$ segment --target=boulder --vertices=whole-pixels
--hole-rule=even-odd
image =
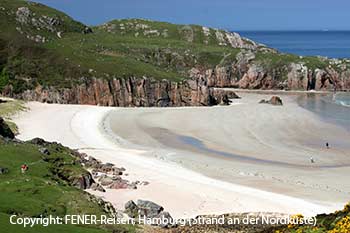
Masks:
[[[161,220],[161,224],[159,224],[160,227],[165,228],[171,228],[177,226],[172,223],[174,222],[169,212],[163,211],[161,212],[156,217],[156,218]]]
[[[114,166],[112,171],[114,176],[115,175],[119,175],[119,176],[123,174],[123,170],[124,171],[126,170],[121,168],[115,167]]]
[[[263,99],[259,101],[259,104],[269,104],[278,106],[282,106],[283,104],[283,102],[281,98],[277,96],[273,96],[269,99],[271,100],[267,100]]]
[[[6,123],[3,118],[0,117],[0,136],[2,136],[6,138],[14,139],[15,135],[14,134],[11,130],[10,128]]]
[[[93,33],[93,30],[89,27],[85,27],[82,32],[84,34],[88,34]]]
[[[222,95],[221,103],[219,104],[226,105],[230,105],[231,102],[232,104],[232,101],[227,97],[229,96],[225,95],[223,97]]]
[[[267,100],[263,99],[259,101],[259,104],[268,104],[270,102]]]
[[[99,179],[99,181],[102,186],[106,186],[110,185],[114,182],[112,178],[107,176],[101,176]]]
[[[82,175],[79,177],[73,178],[72,184],[73,186],[83,190],[86,189],[90,188],[93,183],[95,183],[93,179],[91,174],[89,173],[85,173],[87,174]]]
[[[149,185],[149,182],[147,181],[143,181],[139,184],[141,185],[145,185],[143,186]]]
[[[30,19],[31,12],[28,7],[19,7],[16,12],[16,19],[19,23],[23,24],[27,24],[29,21],[29,17]]]
[[[138,217],[138,213],[139,209],[137,205],[131,200],[129,201],[125,204],[125,212],[128,216],[132,218],[136,218]]]
[[[104,164],[102,164],[100,168],[100,171],[105,173],[112,172],[114,164],[108,163]]]
[[[235,92],[231,90],[215,89],[214,89],[213,93],[214,97],[216,100],[216,104],[225,105],[230,105],[231,101],[232,103],[231,99],[240,99],[240,98]]]
[[[147,218],[154,218],[158,216],[164,209],[163,207],[151,201],[142,200],[138,200],[137,202],[138,210],[139,208],[139,213],[141,217],[145,216]]]
[[[97,183],[93,183],[90,188],[95,191],[105,192],[105,190],[101,185]]]
[[[128,184],[128,189],[137,189],[137,185],[140,183],[135,182],[131,182],[133,183]]]
[[[270,100],[269,101],[270,104],[275,105],[282,106],[283,104],[282,99],[280,97],[276,96],[272,96]]]
[[[47,142],[43,139],[39,138],[35,138],[29,141],[29,142],[36,145],[41,145],[42,146],[47,144]]]
[[[165,211],[163,207],[153,202],[144,200],[138,200],[136,205],[132,200],[129,200],[125,205],[125,209],[124,213],[128,215],[129,217],[134,218],[140,218],[144,217],[150,219],[158,219],[160,223],[161,224],[157,225],[163,228],[170,228],[175,226],[173,223],[173,219],[169,213]]]
[[[119,180],[114,181],[110,184],[109,188],[112,189],[128,189],[130,186],[128,182],[128,181],[121,179]]]
[[[101,162],[94,158],[90,156],[89,156],[87,160],[83,159],[85,161],[83,161],[86,167],[96,168],[97,169],[98,167],[98,171],[99,170],[101,166]]]
[[[4,168],[0,167],[0,175],[8,173],[10,171],[6,168]]]
[[[48,149],[46,148],[40,148],[39,151],[41,153],[44,155],[50,155],[50,153]]]

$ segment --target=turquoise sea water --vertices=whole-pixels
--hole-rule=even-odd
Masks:
[[[337,95],[336,93],[334,100],[336,104],[346,107],[350,107],[350,93],[338,93]]]
[[[323,95],[310,93],[310,94],[301,95],[298,99],[298,104],[306,109],[315,113],[319,115],[323,119],[327,121],[341,126],[346,129],[350,131],[350,93],[346,93],[328,94]]]
[[[270,47],[275,48],[282,52],[305,56],[325,56],[331,58],[350,58],[350,31],[242,31],[238,32],[243,36],[266,45]]]

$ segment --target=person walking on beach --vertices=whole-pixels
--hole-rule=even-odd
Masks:
[[[329,148],[329,144],[330,143],[326,142],[326,148],[329,149],[330,147]]]
[[[310,157],[310,161],[311,163],[315,163],[315,161],[313,157]]]

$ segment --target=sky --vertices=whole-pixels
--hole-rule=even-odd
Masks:
[[[113,19],[130,18],[142,18],[181,24],[196,24],[236,31],[249,30],[350,30],[350,0],[33,0],[63,11],[77,20],[89,25],[98,25]]]

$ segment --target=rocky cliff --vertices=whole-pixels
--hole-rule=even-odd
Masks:
[[[279,65],[275,67],[271,67],[256,59],[255,54],[251,52],[247,52],[242,55],[238,54],[236,61],[224,66],[218,65],[211,69],[202,69],[194,68],[189,71],[190,78],[199,79],[205,79],[209,87],[227,87],[247,89],[273,89],[296,90],[340,90],[350,90],[350,70],[347,66],[348,61],[343,61],[334,59],[332,65],[325,66],[324,64],[314,67],[303,62],[292,62]]]
[[[209,106],[217,104],[228,104],[230,98],[236,98],[235,94],[213,89],[225,87],[251,89],[320,90],[350,90],[350,59],[330,59],[319,57],[301,57],[289,54],[284,54],[260,44],[256,43],[233,32],[195,25],[182,25],[138,19],[129,19],[113,20],[102,25],[90,28],[63,13],[40,4],[17,0],[1,0],[0,5],[0,67],[0,91],[3,95],[17,98],[51,103],[84,104],[110,106],[136,106],[144,107],[161,106]]]
[[[187,80],[180,82],[172,82],[167,80],[157,81],[145,77],[141,79],[137,78],[119,79],[105,80],[107,79],[89,79],[83,84],[76,85],[71,88],[57,88],[53,87],[45,88],[41,86],[37,86],[34,90],[27,90],[22,93],[17,94],[13,93],[13,88],[10,86],[4,89],[3,94],[12,97],[32,101],[37,101],[50,103],[71,104],[82,104],[108,106],[133,107],[151,107],[156,106],[160,107],[183,106],[209,106],[214,105],[221,101],[223,94],[219,93],[216,98],[213,89],[208,87],[205,79]]]

